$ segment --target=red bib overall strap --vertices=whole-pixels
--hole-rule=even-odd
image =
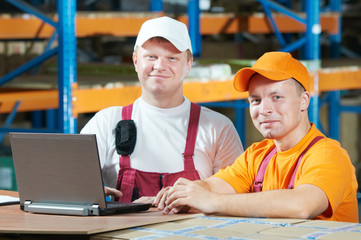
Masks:
[[[277,149],[275,146],[267,155],[262,162],[260,167],[257,173],[257,175],[253,185],[253,190],[254,192],[258,192],[262,191],[264,175],[269,162],[274,155],[276,154],[277,150]]]
[[[121,191],[123,194],[123,196],[130,196],[130,198],[128,199],[121,198],[120,201],[125,201],[130,202],[130,200],[134,186],[135,178],[136,171],[130,167],[130,156],[128,155],[121,155],[121,160],[119,161],[120,169],[125,169],[122,174],[118,173],[117,189]],[[122,120],[131,120],[132,111],[133,107],[133,104],[123,107],[122,112]]]
[[[325,137],[322,136],[318,136],[314,138],[310,143],[304,150],[299,157],[297,164],[293,173],[292,177],[288,186],[288,189],[293,189],[294,187],[294,183],[297,170],[302,159],[304,155],[309,149],[310,148],[317,142],[321,139]]]
[[[184,170],[180,172],[172,173],[168,173],[161,176],[162,187],[173,186],[176,181],[181,177],[185,178],[189,180],[199,180],[200,178],[198,171],[195,169],[193,155],[194,155],[195,143],[197,134],[198,126],[200,115],[201,108],[198,104],[191,103],[190,115],[189,120],[186,140],[185,149],[183,154],[184,160]]]
[[[133,107],[133,104],[126,106],[122,108],[122,120],[131,120],[132,111]],[[130,156],[128,155],[122,155],[122,156],[125,160],[126,161],[121,161],[122,166],[120,167],[129,168],[130,168]]]
[[[191,106],[190,115],[187,134],[186,141],[185,149],[183,154],[184,158],[184,171],[191,171],[195,169],[193,158],[197,133],[198,126],[201,107],[197,104],[191,103]]]
[[[275,146],[267,155],[264,159],[257,173],[257,175],[253,185],[253,192],[258,192],[262,191],[263,181],[266,169],[269,162],[271,158],[275,155],[277,151],[276,147]],[[297,163],[292,175],[290,182],[288,186],[288,189],[293,189],[294,187],[294,183],[297,170],[302,159],[305,153],[318,141],[323,138],[325,138],[322,136],[316,136],[304,150],[300,155],[298,158]]]

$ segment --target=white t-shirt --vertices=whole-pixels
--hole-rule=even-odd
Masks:
[[[179,106],[167,109],[155,107],[147,103],[141,98],[134,101],[132,116],[136,126],[137,132],[136,143],[134,151],[130,157],[131,167],[139,170],[153,172],[165,172],[172,173],[184,170],[184,165],[182,153],[184,153],[190,112],[190,101],[187,99]],[[222,168],[233,163],[236,158],[244,151],[239,137],[232,122],[228,118],[221,114],[201,106],[201,110],[193,159],[196,169],[202,179],[212,175]],[[117,178],[119,170],[119,156],[116,151],[115,144],[115,128],[117,124],[122,118],[122,107],[117,106],[104,109],[95,114],[80,132],[83,134],[96,134],[102,171],[105,185],[115,188],[117,183]]]

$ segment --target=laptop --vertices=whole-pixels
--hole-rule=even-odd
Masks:
[[[107,202],[104,192],[104,187],[99,158],[96,137],[95,135],[87,134],[31,133],[18,133],[14,132],[9,134],[12,153],[20,201],[20,208],[25,211],[37,213],[72,215],[109,215],[148,210],[152,204],[136,203],[131,203]]]

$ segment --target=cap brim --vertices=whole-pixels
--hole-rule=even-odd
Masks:
[[[293,76],[275,71],[271,71],[267,69],[253,68],[247,67],[238,71],[235,75],[233,80],[233,84],[235,89],[240,92],[244,92],[248,91],[249,83],[250,78],[256,73],[257,73],[272,80],[277,81],[285,80],[290,78]]]
[[[137,41],[134,46],[134,50],[135,50],[137,46],[141,46],[150,39],[156,37],[161,37],[167,40],[181,52],[183,52],[189,49],[191,52],[192,54],[192,49],[190,48],[186,48],[188,47],[184,45],[186,44],[183,44],[176,39],[170,36],[163,35],[157,34],[153,34],[155,35],[149,35],[148,38],[144,39],[140,40],[142,41]]]

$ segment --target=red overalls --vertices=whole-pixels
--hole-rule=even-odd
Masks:
[[[124,195],[118,201],[125,202],[130,202],[142,196],[155,196],[163,187],[172,186],[175,182],[175,181],[181,177],[191,180],[196,180],[200,179],[199,175],[194,165],[193,157],[200,113],[200,106],[193,103],[191,103],[191,108],[188,128],[186,140],[185,150],[183,154],[184,160],[184,170],[180,172],[170,173],[146,172],[131,168],[130,159],[130,155],[120,155],[119,162],[120,169],[118,174],[117,189],[121,191]],[[122,108],[122,119],[127,121],[131,119],[133,105],[130,105]]]

